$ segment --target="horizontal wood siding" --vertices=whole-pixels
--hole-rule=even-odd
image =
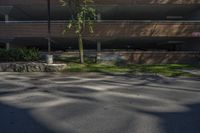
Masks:
[[[94,0],[95,2],[95,4],[100,5],[128,5],[133,4],[131,5],[138,4],[200,4],[200,1],[198,0]],[[37,5],[46,4],[46,0],[0,0],[0,5],[5,5],[3,6],[8,5]],[[59,0],[51,0],[52,5],[60,5]]]
[[[121,21],[119,22],[112,23],[107,22],[95,23],[94,28],[94,34],[90,34],[87,30],[85,34],[84,32],[85,37],[97,38],[126,37],[130,38],[135,37],[199,37],[194,35],[200,32],[200,22],[192,23],[176,23],[178,22],[172,23],[165,23],[157,22],[151,23],[133,22]],[[0,38],[26,37],[47,37],[47,23],[0,23]],[[66,25],[66,23],[52,23],[52,28],[51,33],[52,31],[52,37],[70,37],[75,36],[74,31],[70,31],[65,34],[62,34],[63,31]]]

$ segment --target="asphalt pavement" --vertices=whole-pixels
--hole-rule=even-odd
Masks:
[[[200,133],[200,78],[185,78],[181,77],[173,78],[169,78],[157,75],[110,75],[91,73],[67,73],[63,74],[55,73],[0,73],[0,133]]]

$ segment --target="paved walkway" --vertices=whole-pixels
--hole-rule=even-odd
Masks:
[[[32,74],[6,73],[0,73],[0,132],[3,133],[200,133],[200,79],[167,78],[156,76],[118,76],[94,74],[60,74],[36,73]]]
[[[183,70],[181,71],[186,72],[194,75],[200,77],[200,69],[190,69],[188,70]]]

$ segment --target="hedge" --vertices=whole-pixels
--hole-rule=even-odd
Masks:
[[[0,61],[38,61],[40,58],[39,50],[34,48],[30,49],[24,48],[13,48],[15,49],[10,49],[8,50],[4,49],[0,49]]]

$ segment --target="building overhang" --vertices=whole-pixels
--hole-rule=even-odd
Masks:
[[[97,5],[133,5],[140,4],[144,5],[149,4],[200,4],[200,1],[194,0],[93,0],[95,1],[94,4]],[[43,5],[41,4],[46,5],[46,0],[1,0],[0,3],[0,5]],[[51,0],[52,5],[60,5],[59,0]]]

